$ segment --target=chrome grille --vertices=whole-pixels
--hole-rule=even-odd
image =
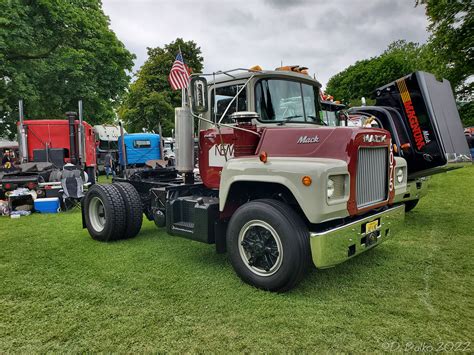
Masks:
[[[358,208],[374,204],[378,202],[386,200],[387,196],[387,167],[388,155],[386,147],[376,147],[372,148],[364,147],[360,147],[358,154],[358,161],[356,187],[356,199]]]

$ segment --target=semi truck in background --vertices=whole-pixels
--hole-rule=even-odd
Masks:
[[[142,168],[150,161],[161,160],[161,156],[160,135],[153,133],[134,133],[130,134],[125,134],[118,139],[118,160],[121,170],[137,168]]]
[[[370,249],[396,234],[404,221],[405,207],[401,200],[409,191],[407,183],[410,177],[424,176],[461,167],[471,162],[449,82],[439,82],[429,74],[417,72],[381,89],[378,109],[398,116],[400,129],[388,131],[388,124],[378,128],[327,126],[321,120],[320,84],[296,66],[271,71],[238,69],[210,74],[213,79],[209,84],[204,74],[193,76],[182,106],[175,109],[176,166],[156,169],[118,178],[110,185],[96,185],[89,190],[82,206],[83,226],[95,240],[108,241],[135,237],[140,231],[143,213],[159,227],[164,227],[169,234],[215,245],[217,252],[227,252],[234,270],[244,282],[266,290],[283,292],[296,286],[311,264],[319,268],[333,267]],[[199,120],[199,179],[194,175],[194,119]],[[386,112],[376,116],[384,124]]]
[[[105,171],[104,164],[104,159],[107,153],[110,153],[116,162],[118,161],[118,142],[121,132],[119,126],[114,124],[105,124],[101,125],[97,125],[93,126],[95,133],[97,148],[96,147],[97,155],[97,165],[98,173],[102,173]],[[128,133],[123,128],[124,134]]]
[[[44,190],[40,185],[48,182],[60,180],[60,172],[67,163],[84,172],[85,182],[95,183],[96,166],[95,138],[92,126],[82,120],[82,103],[79,101],[79,115],[75,112],[66,112],[66,119],[42,120],[25,120],[23,113],[23,103],[20,99],[19,106],[20,118],[17,124],[19,149],[19,163],[10,171],[2,173],[0,177],[0,186],[3,194],[7,191],[13,190],[19,187],[26,187],[32,190],[37,190],[39,196],[43,196]]]
[[[447,144],[449,149],[453,151],[460,151],[465,148],[463,142],[459,138],[451,142],[445,137],[441,137],[438,132],[459,131],[463,129],[452,95],[449,82],[445,80],[438,82],[433,75],[422,72],[416,72],[374,90],[375,106],[356,106],[348,109],[343,105],[330,101],[322,101],[322,111],[329,125],[382,128],[388,130],[400,149],[394,153],[404,158],[409,162],[407,193],[398,197],[397,202],[405,202],[407,212],[413,209],[418,203],[421,197],[426,196],[430,175],[438,172],[440,166],[446,166],[446,161],[440,144]],[[429,115],[433,115],[437,109],[437,120],[433,121],[429,119]],[[460,144],[452,148],[451,144]],[[435,124],[442,127],[434,127]],[[366,103],[363,97],[362,102]]]

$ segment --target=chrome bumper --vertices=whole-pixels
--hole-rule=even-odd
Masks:
[[[310,232],[310,242],[313,262],[317,268],[327,268],[343,262],[369,249],[375,245],[379,244],[389,237],[396,233],[403,224],[405,212],[405,205],[399,205],[382,212],[373,214],[343,226],[332,229],[322,232]],[[374,221],[380,218],[379,225],[374,233],[368,233],[363,232],[363,226],[368,222]]]

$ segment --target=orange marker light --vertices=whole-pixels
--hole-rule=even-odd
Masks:
[[[262,161],[264,163],[266,163],[268,158],[267,153],[264,151],[262,151],[259,156],[261,162]]]
[[[405,143],[401,145],[402,150],[407,151],[409,150],[411,146],[410,143]]]
[[[303,176],[302,181],[303,185],[308,186],[310,186],[312,184],[312,180],[310,176]]]

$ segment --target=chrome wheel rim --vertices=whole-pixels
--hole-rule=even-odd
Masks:
[[[278,234],[272,226],[265,221],[257,220],[253,220],[248,222],[241,228],[238,239],[239,254],[243,262],[247,268],[257,275],[267,277],[276,273],[281,266],[283,259],[283,249],[281,240]]]
[[[89,207],[89,219],[93,228],[97,232],[102,232],[104,229],[106,221],[106,217],[105,208],[102,201],[99,197],[93,197],[90,202]]]

